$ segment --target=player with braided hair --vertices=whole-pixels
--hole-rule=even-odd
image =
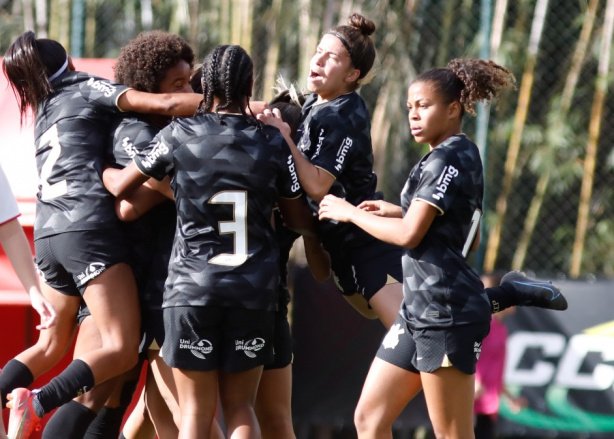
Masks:
[[[103,178],[116,196],[125,196],[149,177],[160,179],[170,173],[178,217],[177,227],[163,304],[166,338],[161,352],[165,362],[172,367],[178,393],[181,416],[179,439],[208,437],[218,400],[218,389],[228,436],[234,438],[255,438],[261,436],[253,406],[263,366],[272,362],[274,314],[278,304],[279,284],[279,253],[271,223],[273,207],[277,201],[287,224],[296,224],[291,207],[299,203],[300,187],[289,147],[277,130],[258,122],[251,112],[249,103],[253,86],[253,62],[241,46],[217,46],[203,61],[203,97],[198,115],[187,119],[177,119],[160,131],[148,148],[136,154],[132,163],[122,170],[106,169]]]
[[[407,101],[410,130],[417,142],[429,144],[430,150],[412,170],[401,195],[402,208],[380,200],[363,202],[358,207],[329,194],[320,203],[319,218],[353,223],[375,237],[403,248],[404,298],[399,315],[384,339],[370,368],[355,414],[355,421],[359,438],[390,438],[393,422],[412,398],[423,388],[431,422],[437,437],[465,439],[474,437],[472,418],[475,369],[482,341],[489,331],[491,307],[479,276],[466,261],[464,249],[468,235],[475,249],[479,241],[479,234],[473,239],[471,231],[472,221],[481,217],[484,186],[482,163],[477,146],[462,133],[462,120],[466,112],[472,114],[476,103],[496,98],[502,89],[513,85],[514,77],[510,71],[490,61],[456,58],[446,68],[432,69],[418,76],[409,87]],[[566,306],[564,299],[551,284],[544,282],[538,286],[562,304]],[[517,273],[511,273],[511,282],[524,279]]]

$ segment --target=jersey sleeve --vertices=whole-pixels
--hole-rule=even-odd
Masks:
[[[155,127],[148,123],[139,119],[134,119],[126,124],[120,124],[115,132],[113,136],[112,154],[111,165],[122,168],[126,166],[131,162],[138,152],[143,150],[148,147],[151,142],[155,137],[159,130]]]
[[[458,161],[455,155],[444,150],[435,148],[425,162],[422,171],[419,183],[414,195],[413,199],[419,199],[432,205],[438,209],[440,214],[444,214],[452,205],[454,198],[462,184],[462,176],[459,170]]]
[[[343,123],[338,113],[332,112],[320,117],[317,124],[311,128],[311,142],[317,142],[317,148],[310,160],[312,164],[324,170],[337,179],[344,170],[347,163],[346,157],[352,152],[353,145],[355,140],[347,123]]]
[[[0,225],[4,224],[20,216],[20,214],[17,203],[14,197],[8,180],[1,167],[0,168]]]
[[[80,83],[80,87],[83,97],[93,104],[113,113],[118,113],[122,112],[118,105],[118,101],[122,94],[131,89],[131,88],[106,79],[93,76],[90,76],[88,80]]]
[[[290,199],[299,198],[302,194],[302,189],[299,182],[296,168],[291,151],[284,139],[283,141],[281,158],[285,157],[282,164],[277,184],[280,197]]]
[[[160,181],[167,175],[173,171],[174,165],[173,154],[174,150],[173,146],[175,143],[172,134],[172,124],[159,132],[148,145],[136,153],[133,160],[138,168],[143,174]]]

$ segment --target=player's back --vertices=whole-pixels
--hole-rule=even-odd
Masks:
[[[186,300],[185,290],[188,284],[195,282],[206,291],[206,295],[192,294],[189,304],[215,303],[224,306],[239,305],[250,308],[274,308],[279,273],[278,250],[271,222],[272,209],[279,196],[290,198],[298,195],[299,188],[290,151],[278,130],[271,127],[258,127],[244,116],[231,114],[208,114],[174,122],[161,132],[160,145],[169,145],[173,156],[171,184],[177,205],[178,225],[171,261],[165,302]],[[156,154],[155,147],[150,154],[153,159]],[[176,298],[169,290],[177,291]]]

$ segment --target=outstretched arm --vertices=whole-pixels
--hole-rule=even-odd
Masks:
[[[378,239],[389,243],[407,248],[415,248],[421,242],[437,214],[437,209],[433,206],[420,200],[416,200],[412,202],[404,218],[391,218],[377,216],[352,205],[344,200],[332,195],[328,195],[320,202],[319,219],[329,219],[353,223]]]
[[[9,259],[24,288],[29,294],[32,306],[38,313],[41,319],[41,323],[37,326],[37,330],[50,328],[55,322],[56,318],[56,313],[53,307],[44,297],[41,292],[39,281],[32,259],[32,254],[31,249],[22,227],[17,219],[13,219],[0,226],[0,240],[5,252]]]
[[[195,93],[150,93],[129,89],[122,94],[118,100],[118,107],[123,111],[129,111],[141,113],[148,113],[161,114],[171,116],[185,117],[194,115],[203,96]]]

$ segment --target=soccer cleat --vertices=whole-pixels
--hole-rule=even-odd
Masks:
[[[548,281],[537,281],[529,278],[521,272],[517,271],[511,271],[503,276],[500,284],[511,283],[514,287],[520,299],[519,306],[533,306],[555,310],[566,310],[568,307],[567,301],[559,289],[553,285]]]
[[[40,430],[41,418],[37,416],[32,405],[32,401],[36,394],[36,391],[31,391],[25,388],[16,388],[7,397],[7,408],[10,408],[10,412],[7,436],[11,439],[27,439],[35,431]]]

